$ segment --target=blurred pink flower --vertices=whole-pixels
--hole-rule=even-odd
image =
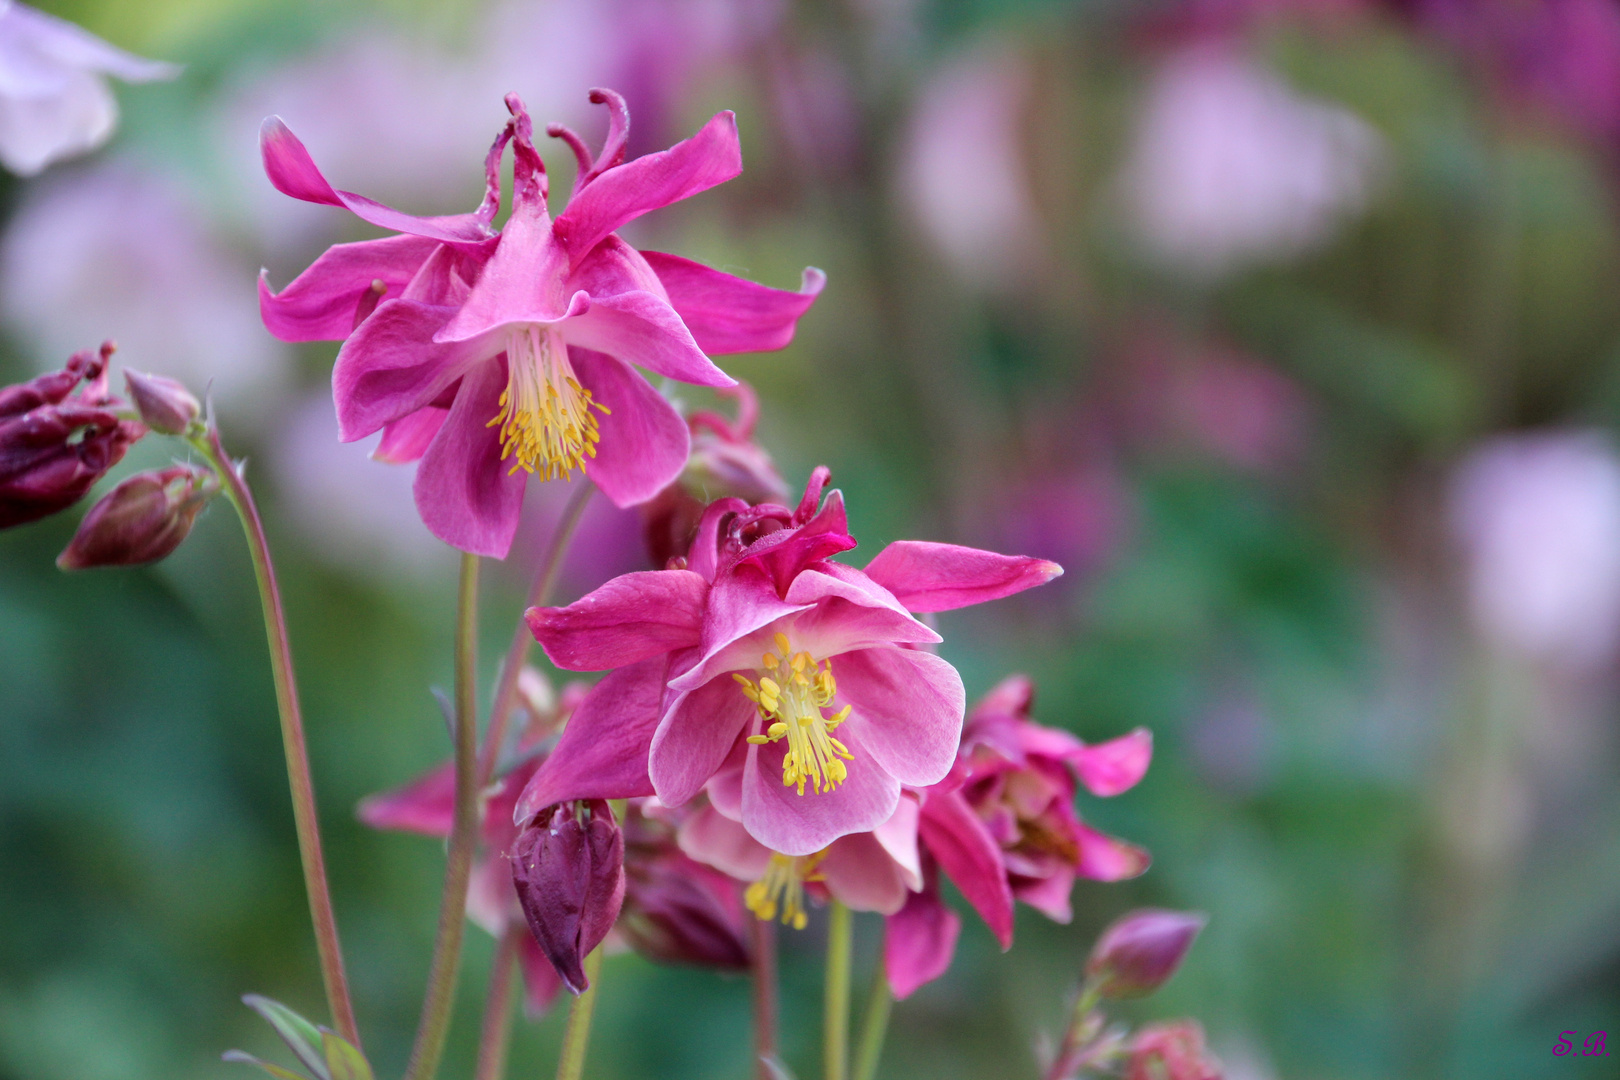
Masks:
[[[1133,145],[1121,176],[1120,191],[1136,234],[1147,254],[1169,271],[1209,278],[1249,263],[1294,257],[1326,242],[1343,219],[1366,208],[1379,184],[1386,154],[1382,138],[1371,126],[1341,106],[1302,97],[1284,82],[1224,45],[1208,44],[1183,49],[1162,61],[1150,84]]]
[[[1222,1065],[1206,1050],[1202,1027],[1194,1020],[1180,1020],[1145,1026],[1132,1037],[1124,1080],[1222,1080]]]
[[[120,50],[73,24],[11,0],[0,0],[0,162],[10,171],[25,176],[34,175],[53,162],[95,149],[109,138],[119,117],[116,99],[108,88],[105,76],[111,75],[131,83],[175,78],[180,69],[174,65],[148,60]]]
[[[1620,640],[1620,455],[1605,433],[1573,431],[1501,436],[1475,449],[1455,468],[1449,499],[1452,530],[1466,557],[1466,582],[1474,615],[1485,636],[1504,648],[1556,666],[1588,671],[1611,663]]]
[[[87,327],[116,328],[121,357],[142,369],[158,368],[190,386],[209,387],[231,430],[253,429],[269,422],[288,372],[283,350],[262,331],[251,293],[242,286],[253,270],[217,241],[187,195],[170,180],[120,163],[50,177],[31,188],[0,242],[0,308],[36,355],[64,354],[82,339]]]
[[[910,121],[896,184],[906,205],[912,209],[928,236],[958,274],[969,283],[981,287],[1015,285],[1041,253],[1041,225],[1033,201],[1021,138],[1022,114],[1031,91],[1027,60],[1006,46],[982,46],[942,66],[922,92]]]

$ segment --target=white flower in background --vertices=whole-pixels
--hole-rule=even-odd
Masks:
[[[73,24],[17,3],[0,0],[0,163],[14,173],[31,176],[56,161],[92,150],[106,141],[116,125],[119,108],[104,76],[111,75],[132,83],[174,78],[180,70],[174,65],[148,60],[115,48]]]
[[[1611,662],[1620,643],[1620,455],[1608,437],[1596,431],[1502,436],[1476,449],[1456,468],[1451,491],[1450,520],[1456,538],[1466,554],[1467,584],[1473,613],[1483,633],[1502,648],[1565,668],[1591,670]]]
[[[1189,49],[1165,60],[1153,79],[1119,186],[1132,227],[1149,255],[1168,268],[1206,279],[1245,263],[1296,256],[1327,241],[1344,218],[1365,209],[1379,185],[1387,155],[1383,140],[1371,126],[1343,107],[1302,97],[1279,78],[1223,48],[1206,46]]]
[[[63,356],[112,336],[119,344],[118,362],[181,379],[200,396],[210,387],[232,429],[251,428],[273,415],[275,397],[287,374],[284,349],[261,326],[253,284],[255,266],[219,244],[185,195],[166,179],[118,163],[50,177],[31,187],[0,242],[0,312],[29,347],[42,370],[61,363]]]
[[[1022,114],[1030,92],[1027,62],[1011,49],[985,46],[944,66],[923,91],[912,117],[900,164],[899,189],[930,239],[962,278],[979,286],[1015,284],[1020,272],[1039,251],[1040,229],[1021,143]]]

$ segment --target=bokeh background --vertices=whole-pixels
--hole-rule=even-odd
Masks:
[[[1082,808],[1093,822],[1150,847],[1156,864],[1135,883],[1080,886],[1070,927],[1023,909],[1010,955],[970,918],[953,971],[896,1009],[884,1077],[1035,1077],[1033,1046],[1057,1030],[1087,945],[1107,919],[1144,902],[1207,911],[1212,921],[1181,975],[1133,1017],[1198,1016],[1234,1080],[1610,1078],[1612,1060],[1552,1056],[1557,1031],[1620,1030],[1620,449],[1620,9],[1610,0],[1210,0],[1196,3],[1029,0],[554,0],[548,1],[66,0],[41,5],[129,49],[187,65],[177,82],[119,89],[123,125],[106,151],[0,187],[0,382],[21,379],[111,335],[130,364],[210,385],[228,442],[249,457],[283,576],[342,931],[368,1048],[382,1076],[401,1070],[427,964],[443,856],[432,841],[364,831],[352,807],[444,757],[449,745],[429,686],[449,684],[454,559],[415,520],[408,474],[337,443],[327,381],[334,346],[285,347],[258,324],[254,273],[282,285],[328,243],[371,235],[344,213],[279,197],[257,171],[258,121],[282,114],[337,184],[425,214],[471,208],[505,91],[599,139],[585,89],[610,84],[632,102],[632,154],[665,147],[721,107],[738,111],[747,171],[735,182],[634,224],[634,239],[785,288],[811,263],[831,281],[790,350],[728,364],[762,393],[761,437],[792,482],[829,463],[867,553],[900,536],[942,539],[1056,558],[1069,573],[1038,593],[943,618],[949,657],[976,696],[1015,669],[1038,680],[1037,718],[1097,741],[1149,725],[1158,756],[1138,790]],[[216,505],[177,555],[153,569],[63,576],[52,566],[76,515],[0,534],[0,1075],[10,1080],[210,1080],[248,1074],[217,1059],[228,1046],[277,1051],[238,995],[252,990],[322,1013],[256,598],[236,520]],[[623,956],[606,962],[590,1076],[737,1079],[748,1076],[748,984]],[[596,502],[565,577],[570,597],[643,560],[640,519]],[[789,1063],[816,1073],[819,927],[786,945],[784,1023]],[[485,675],[492,671],[559,492],[540,491],[510,567],[485,580]],[[467,1075],[491,942],[472,933],[446,1076]],[[550,1075],[562,1011],[518,1029],[510,1076]],[[878,924],[858,919],[857,988],[870,968]],[[556,143],[543,148],[562,194],[574,167]],[[121,471],[164,460],[154,438]]]

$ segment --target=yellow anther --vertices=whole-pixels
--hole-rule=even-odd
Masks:
[[[787,738],[787,747],[783,757],[783,784],[803,795],[810,786],[818,793],[831,791],[846,779],[849,772],[843,762],[854,757],[843,743],[831,737],[831,732],[850,715],[847,705],[831,718],[822,711],[831,706],[836,694],[836,683],[832,675],[830,661],[819,665],[808,651],[793,652],[785,634],[779,632],[773,635],[779,652],[765,652],[762,667],[775,673],[777,678],[761,673],[757,685],[740,674],[733,675],[744,688],[744,695],[756,703],[761,719],[771,722],[763,735],[750,736],[748,741],[757,746]]]
[[[499,399],[500,412],[485,426],[498,427],[503,459],[515,457],[510,473],[523,469],[544,479],[571,478],[574,469],[584,471],[586,459],[594,458],[600,438],[599,425],[593,409],[607,416],[611,411],[578,383],[568,359],[566,344],[552,331],[531,325],[515,329],[507,338],[508,382]]]
[[[791,651],[789,640],[784,633],[778,631],[773,635],[773,639],[782,655],[789,655]]]
[[[773,852],[762,877],[748,886],[744,895],[746,907],[760,919],[768,921],[780,915],[780,922],[802,930],[808,924],[804,901],[804,883],[821,879],[816,868],[827,852],[823,851],[809,856],[795,857]]]
[[[766,669],[775,669],[778,665],[778,659],[774,653],[767,651],[764,655],[762,661],[762,667]]]

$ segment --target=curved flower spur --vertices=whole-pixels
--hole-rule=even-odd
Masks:
[[[709,506],[686,568],[622,575],[566,608],[531,608],[528,623],[554,664],[571,671],[616,668],[587,697],[554,753],[518,802],[519,820],[566,799],[656,795],[667,805],[681,805],[706,788],[715,807],[771,850],[796,857],[815,854],[843,835],[874,830],[894,813],[902,785],[924,787],[945,778],[956,759],[965,708],[963,684],[954,667],[926,649],[941,637],[910,613],[950,610],[1022,591],[1062,573],[1055,563],[944,544],[892,543],[862,571],[828,559],[853,547],[840,492],[821,497],[829,472],[817,468],[797,509],[725,499]]]
[[[510,548],[528,475],[554,480],[582,472],[620,507],[649,500],[679,475],[691,449],[687,424],[636,369],[712,388],[736,384],[707,355],[782,349],[825,283],[820,271],[807,269],[799,293],[767,288],[672,255],[638,251],[614,234],[626,222],[729,180],[742,170],[734,114],[719,112],[697,134],[668,150],[625,161],[629,111],[618,93],[598,89],[590,99],[609,108],[609,132],[600,155],[593,156],[578,135],[556,124],[549,127],[579,158],[579,174],[567,206],[554,220],[548,215],[548,176],[532,141],[531,119],[515,94],[505,98],[511,116],[486,158],[486,196],[477,211],[449,217],[414,217],[329,185],[294,134],[275,116],[265,121],[260,137],[266,172],[277,189],[297,199],[342,207],[398,236],[333,246],[279,294],[260,281],[261,313],[268,328],[284,341],[344,340],[332,376],[341,437],[351,442],[383,429],[377,458],[395,463],[422,459],[414,488],[419,513],[434,535],[470,553],[504,558]],[[500,204],[499,165],[508,143],[514,150],[513,213],[501,232],[491,226]]]

